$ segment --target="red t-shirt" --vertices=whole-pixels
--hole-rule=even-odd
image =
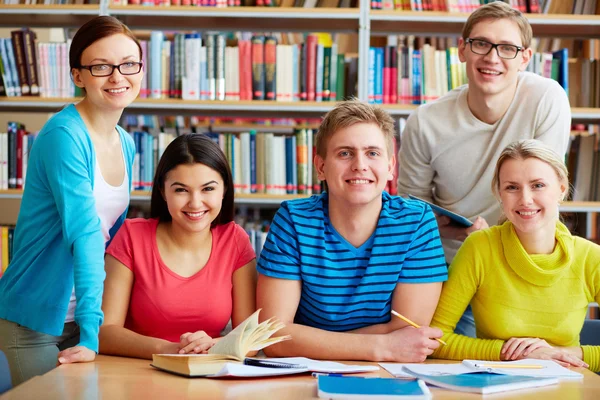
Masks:
[[[186,278],[175,273],[163,262],[157,246],[156,235],[158,219],[126,219],[106,251],[133,271],[134,278],[125,328],[146,336],[161,338],[173,342],[179,342],[181,333],[203,330],[212,337],[218,337],[232,315],[232,278],[234,271],[250,262],[256,257],[246,232],[234,222],[212,228],[212,250],[207,264],[193,276]]]

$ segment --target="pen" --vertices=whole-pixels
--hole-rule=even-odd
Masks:
[[[510,369],[542,369],[545,367],[541,365],[535,365],[515,364],[511,365],[497,364],[475,364],[473,365],[477,368],[489,368]]]
[[[341,377],[344,375],[340,373],[323,373],[313,372],[312,375],[312,377],[325,376]]]
[[[415,328],[420,328],[420,326],[404,316],[397,312],[393,310],[391,310],[391,313],[404,321]],[[438,338],[434,339],[443,345],[446,345],[446,343],[442,340]]]
[[[256,359],[250,358],[246,358],[243,363],[243,364],[251,366],[263,367],[272,368],[296,368],[305,369],[308,367],[305,365],[288,363],[269,360]]]

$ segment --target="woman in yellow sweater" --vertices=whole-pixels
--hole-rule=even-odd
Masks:
[[[449,279],[444,285],[440,300],[431,325],[442,329],[447,345],[439,347],[432,356],[436,358],[453,359],[511,360],[526,358],[551,359],[568,366],[587,367],[594,371],[600,371],[600,346],[579,346],[579,336],[589,303],[600,300],[600,246],[579,237],[573,236],[559,220],[559,205],[568,192],[568,171],[559,156],[537,140],[524,140],[510,144],[502,153],[497,163],[491,189],[500,202],[507,222],[470,235],[459,250],[449,269]],[[453,333],[456,325],[468,304],[472,306],[477,332],[477,339]]]

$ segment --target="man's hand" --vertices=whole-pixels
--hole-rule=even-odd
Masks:
[[[75,347],[68,348],[58,353],[58,364],[65,364],[83,362],[89,362],[94,361],[96,354],[97,353],[83,346],[73,346]]]
[[[422,362],[440,346],[440,343],[433,339],[443,337],[442,331],[436,328],[427,327],[415,328],[409,326],[391,332],[384,335],[382,335],[381,348],[379,352],[381,361],[405,362],[408,363]]]
[[[486,229],[489,227],[485,219],[480,216],[477,217],[472,226],[468,227],[465,227],[454,224],[450,218],[446,216],[436,216],[438,227],[440,232],[440,236],[444,238],[458,240],[463,241],[467,238],[469,234],[482,229]]]

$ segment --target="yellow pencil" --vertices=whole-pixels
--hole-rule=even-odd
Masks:
[[[401,314],[393,310],[391,310],[391,313],[404,321],[415,328],[420,328],[420,326],[412,321]],[[435,338],[438,342],[444,345],[446,345],[446,343],[442,340],[438,338]]]
[[[497,364],[474,364],[475,367],[480,368],[489,368],[510,369],[543,369],[544,367],[545,366],[539,365],[535,365],[515,364],[511,365]]]

